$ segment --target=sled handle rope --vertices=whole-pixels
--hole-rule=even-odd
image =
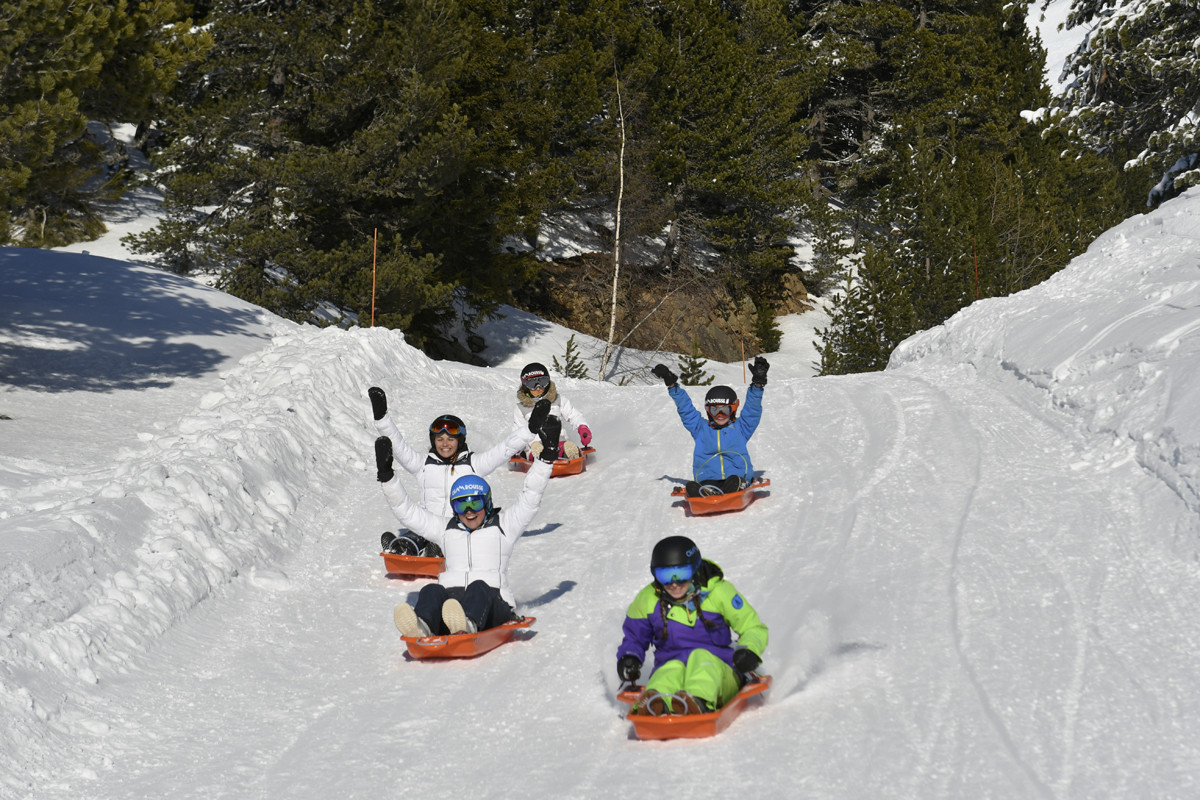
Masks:
[[[719,451],[702,462],[694,472],[694,476],[698,474],[709,462],[715,458],[728,459],[732,460],[736,458],[741,460],[743,470],[747,470],[748,464],[746,457],[742,454],[735,451]]]

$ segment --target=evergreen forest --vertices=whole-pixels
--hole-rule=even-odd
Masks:
[[[773,309],[789,284],[831,299],[831,321],[818,344],[823,375],[882,370],[896,344],[980,298],[1008,295],[1046,280],[1111,226],[1199,181],[1200,5],[1196,0],[1073,0],[1068,24],[1088,31],[1066,64],[1073,78],[1054,96],[1043,77],[1046,52],[1028,21],[1031,3],[999,0],[277,0],[141,1],[11,0],[0,18],[0,244],[49,248],[98,236],[105,211],[138,179],[134,152],[150,157],[149,178],[164,195],[164,219],[129,245],[169,271],[216,273],[219,288],[292,319],[320,324],[372,323],[404,330],[408,341],[434,355],[457,356],[445,334],[459,313],[488,314],[503,302],[528,307],[548,278],[538,239],[547,218],[598,218],[614,284],[616,339],[640,323],[620,299],[635,288],[709,281],[751,313],[755,351],[779,344]],[[117,122],[137,126],[131,146],[107,134]],[[795,257],[799,240],[812,243],[811,259]]]

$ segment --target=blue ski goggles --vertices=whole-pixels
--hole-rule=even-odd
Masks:
[[[487,498],[482,495],[473,495],[471,496],[454,498],[451,502],[452,508],[455,514],[463,514],[469,511],[481,511],[487,506]]]
[[[692,579],[694,572],[693,567],[689,564],[655,568],[653,572],[656,580],[659,584],[665,586],[672,583],[687,583]]]

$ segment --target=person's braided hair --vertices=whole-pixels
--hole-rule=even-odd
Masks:
[[[667,622],[668,606],[686,604],[691,598],[696,598],[696,611],[698,618],[710,632],[721,624],[714,620],[710,620],[701,613],[701,605],[700,588],[706,585],[714,578],[724,578],[723,570],[716,564],[706,559],[702,559],[700,567],[696,571],[691,580],[693,591],[679,600],[675,600],[669,596],[661,585],[655,583],[655,589],[656,595],[659,599],[659,607],[662,624],[661,642],[665,643],[667,635]]]

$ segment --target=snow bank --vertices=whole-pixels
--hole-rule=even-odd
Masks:
[[[1115,447],[1126,447],[1143,467],[1169,485],[1193,511],[1200,513],[1200,430],[1191,421],[1200,405],[1200,324],[1194,311],[1200,303],[1200,188],[1195,187],[1180,198],[1147,215],[1131,218],[1103,234],[1069,267],[1042,284],[1018,295],[975,303],[940,326],[910,338],[894,352],[889,368],[899,369],[936,363],[973,365],[978,371],[997,373],[1036,389],[1049,403],[1081,421],[1093,434],[1112,438]]]
[[[177,430],[153,439],[145,450],[118,453],[110,470],[71,481],[74,500],[6,513],[0,547],[0,749],[10,753],[26,749],[31,742],[14,740],[14,731],[38,729],[29,719],[36,716],[48,730],[70,736],[80,726],[93,727],[104,723],[70,718],[71,687],[99,681],[117,671],[210,595],[239,578],[270,582],[275,589],[287,588],[287,577],[268,568],[284,548],[297,546],[282,534],[295,535],[294,518],[344,475],[375,468],[365,460],[372,446],[365,389],[375,381],[389,388],[396,401],[423,392],[423,387],[398,385],[388,376],[422,376],[440,386],[466,388],[460,370],[434,363],[392,331],[317,329],[279,321],[272,342],[221,376],[220,388],[195,399],[195,409],[179,420]],[[495,375],[493,388],[512,385],[513,375]],[[479,370],[474,370],[470,384],[480,386]]]

